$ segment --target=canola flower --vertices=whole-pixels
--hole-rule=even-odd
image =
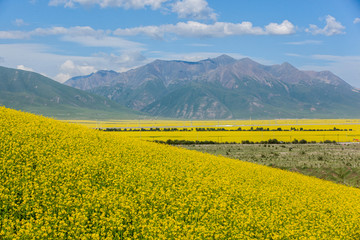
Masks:
[[[90,129],[0,107],[0,239],[360,239],[360,190],[301,175],[250,163],[229,159],[177,148],[104,133]]]
[[[136,131],[108,132],[108,134],[118,135],[118,137],[128,137],[140,139],[148,141],[156,141],[154,140],[167,141],[168,139],[175,140],[200,141],[212,141],[221,143],[228,142],[233,142],[240,143],[247,140],[255,142],[267,141],[270,139],[277,139],[278,141],[291,142],[296,139],[299,141],[303,139],[309,142],[314,141],[318,143],[323,142],[327,140],[339,142],[350,142],[359,141],[360,137],[360,131],[352,130],[354,131],[197,131],[192,131]]]
[[[360,142],[360,119],[281,119],[279,120],[221,120],[217,121],[209,120],[184,121],[176,120],[116,120],[102,121],[80,120],[66,120],[66,122],[75,123],[83,125],[92,128],[104,129],[109,128],[119,128],[123,130],[127,128],[137,129],[142,128],[148,130],[151,128],[158,128],[162,130],[166,128],[177,128],[181,130],[185,129],[189,131],[127,131],[117,132],[114,134],[120,134],[120,137],[126,136],[149,141],[159,140],[158,141],[176,140],[199,141],[212,141],[221,143],[228,142],[233,142],[240,143],[245,140],[256,142],[267,141],[270,139],[275,139],[285,142],[291,142],[296,139],[299,141],[303,139],[309,142],[323,142],[327,140],[339,142]],[[224,129],[228,131],[196,131],[197,127],[204,128]],[[254,129],[258,128],[269,129],[268,131],[248,131],[252,128]],[[244,131],[235,131],[240,127]],[[283,131],[276,131],[280,128]],[[339,130],[332,131],[334,128]],[[305,131],[298,131],[301,129]]]
[[[334,126],[340,128],[351,128],[355,127],[358,128],[360,124],[360,119],[285,119],[263,120],[172,120],[150,119],[117,120],[110,120],[105,121],[101,120],[61,120],[65,122],[81,124],[91,128],[115,128],[113,127],[122,128],[128,127],[137,128],[175,128],[173,127],[181,128],[212,127],[223,127],[236,129],[237,127],[252,126],[256,127],[259,126],[274,128],[275,129],[279,127],[288,128],[295,127],[301,127],[305,129],[322,128],[333,128]]]

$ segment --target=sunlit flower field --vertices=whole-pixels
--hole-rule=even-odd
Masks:
[[[326,141],[347,142],[360,142],[360,119],[281,119],[279,120],[222,120],[218,121],[208,120],[187,121],[171,120],[115,120],[101,121],[79,120],[67,120],[66,122],[84,125],[90,128],[104,129],[121,129],[121,132],[113,132],[109,134],[119,134],[119,137],[127,136],[149,141],[184,140],[189,141],[210,141],[222,143],[229,142],[241,143],[248,140],[254,142],[268,141],[270,139],[275,139],[285,142],[291,142],[296,139],[299,141],[303,139],[309,142],[316,142],[318,143]],[[228,131],[197,131],[198,128],[206,129],[208,128],[219,129],[223,129]],[[162,131],[135,131],[141,129],[148,130],[157,128]],[[248,131],[254,129],[258,128],[264,129],[264,131]],[[175,128],[179,131],[164,131],[164,129],[170,129]],[[243,131],[236,131],[239,127]],[[277,131],[280,127],[281,131]],[[184,129],[188,131],[180,131]],[[333,131],[334,128],[338,130]]]
[[[327,141],[344,142],[359,142],[360,136],[360,131],[197,131],[192,131],[136,131],[108,132],[108,134],[116,135],[120,138],[125,137],[123,136],[150,141],[166,141],[170,139],[173,140],[200,141],[211,141],[221,143],[229,142],[230,143],[234,142],[237,143],[241,143],[248,140],[254,142],[268,141],[270,139],[276,139],[283,142],[293,142],[295,139],[299,141],[303,139],[309,142],[315,141],[313,142],[319,143]]]
[[[360,239],[360,190],[318,179],[263,166],[163,145],[94,130],[78,125],[65,123],[0,107],[0,239]]]

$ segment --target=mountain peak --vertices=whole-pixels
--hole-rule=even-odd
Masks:
[[[223,54],[213,59],[220,60],[233,60],[231,61],[235,60],[235,59],[226,54]]]
[[[243,58],[238,61],[243,64],[251,66],[250,65],[256,66],[257,65],[261,65],[257,62],[256,62],[253,60],[247,57],[245,58]]]
[[[287,62],[285,62],[280,65],[282,68],[289,68],[296,69],[294,66]]]
[[[221,55],[215,58],[211,59],[212,60],[217,63],[223,65],[225,65],[233,63],[237,60],[233,58],[228,55],[224,54],[222,55]]]
[[[166,60],[156,59],[154,61],[149,64],[152,64],[161,63],[165,61]]]
[[[100,70],[95,73],[102,75],[111,74],[109,73],[113,74],[117,74],[118,73],[113,70]]]
[[[338,86],[343,85],[341,86],[351,87],[350,85],[334,74],[332,72],[328,71],[322,71],[318,72],[312,71],[304,71],[306,74],[313,78],[315,78],[325,83],[332,85]]]

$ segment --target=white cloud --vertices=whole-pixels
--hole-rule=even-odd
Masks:
[[[36,28],[35,30],[29,31],[0,31],[0,38],[3,39],[22,39],[29,38],[33,36],[46,36],[59,35],[80,36],[101,36],[106,34],[107,33],[103,30],[95,30],[88,26],[77,26],[68,28],[62,27],[40,28]]]
[[[71,60],[66,60],[60,67],[60,73],[59,73],[53,78],[56,80],[60,82],[64,82],[73,76],[83,75],[87,75],[91,73],[96,71],[96,69],[94,66],[86,65],[82,65],[76,64]]]
[[[213,24],[206,24],[198,22],[192,21],[184,22],[180,22],[175,25],[171,24],[156,26],[150,26],[121,29],[120,28],[114,31],[114,35],[125,36],[133,36],[141,34],[147,35],[154,38],[163,38],[165,34],[172,34],[184,37],[210,37],[223,37],[237,35],[280,35],[291,34],[295,32],[295,28],[293,24],[286,20],[279,24],[275,23],[271,23],[264,28],[258,27],[254,27],[251,22],[234,23],[224,22],[217,22]]]
[[[88,26],[76,26],[74,27],[67,28],[63,27],[59,27],[43,28],[38,28],[28,33],[31,35],[43,36],[50,35],[60,35],[81,36],[100,36],[106,33],[105,32],[104,30],[96,30]]]
[[[51,52],[55,51],[44,45],[38,44],[0,44],[0,50],[1,54],[4,59],[3,65],[7,67],[14,68],[24,66],[29,69],[31,68],[33,71],[42,73],[47,76],[54,78],[59,72],[60,67],[66,60],[70,59],[74,62],[78,62],[82,65],[91,65],[87,63],[94,63],[95,66],[99,59],[92,57],[70,56],[55,54]]]
[[[187,44],[187,46],[198,47],[210,47],[215,46],[211,44],[199,43],[190,43],[192,44]]]
[[[50,0],[49,3],[50,6],[58,6],[60,5],[66,7],[73,8],[79,5],[86,6],[98,5],[102,8],[112,7],[116,7],[128,9],[142,9],[148,7],[154,10],[161,9],[173,12],[177,14],[181,18],[208,19],[216,20],[217,16],[213,9],[208,6],[208,2],[205,0],[141,0]]]
[[[325,20],[326,20],[326,25],[324,28],[320,28],[316,25],[312,24],[309,25],[309,28],[306,29],[306,32],[312,33],[314,35],[323,35],[330,36],[339,34],[343,34],[345,33],[344,31],[345,27],[333,17],[329,15],[328,15]]]
[[[303,41],[291,42],[287,42],[284,44],[293,45],[311,45],[311,44],[315,45],[322,44],[322,41],[314,40],[305,40]]]
[[[281,24],[273,23],[271,23],[265,27],[266,31],[268,34],[277,35],[287,35],[295,33],[295,28],[293,24],[287,20],[284,20]]]
[[[29,32],[17,31],[0,31],[0,39],[25,39],[30,37],[31,36],[27,33]]]
[[[129,69],[135,67],[133,66],[138,66],[146,63],[150,61],[138,51],[126,51],[124,52],[123,52],[118,55],[113,53],[109,54],[105,53],[99,53],[95,55],[94,56],[102,59],[107,62],[112,63],[112,65],[120,66],[113,69],[119,71],[123,71],[123,69]]]
[[[164,3],[168,1],[169,0],[50,0],[49,3],[50,6],[57,6],[62,5],[66,7],[72,8],[77,6],[78,5],[90,6],[93,5],[98,5],[102,8],[111,7],[119,7],[127,9],[131,8],[138,9],[147,7],[151,7],[153,9],[159,9],[162,5]]]
[[[33,73],[34,70],[32,68],[26,67],[23,65],[17,65],[16,68],[20,70],[28,71],[32,71]]]
[[[12,23],[15,25],[19,27],[21,26],[25,26],[29,24],[23,21],[25,20],[21,19],[14,19],[16,20]]]
[[[139,43],[126,40],[116,37],[104,36],[100,37],[88,36],[63,36],[62,40],[71,42],[75,42],[85,46],[94,47],[108,47],[117,48],[139,50],[143,50],[143,45]]]
[[[186,18],[205,19],[209,19],[216,20],[217,16],[212,8],[209,7],[207,1],[203,0],[179,0],[172,5],[172,12],[173,12],[177,13],[180,18]]]
[[[121,29],[121,28],[116,29],[114,32],[115,35],[124,36],[134,36],[142,34],[147,35],[153,38],[159,39],[163,38],[164,32],[165,31],[163,29],[167,26],[174,26],[172,25],[162,25],[160,26],[152,26],[138,27]]]
[[[0,50],[2,62],[1,64],[6,67],[15,68],[17,67],[30,70],[30,68],[34,71],[42,74],[61,82],[65,81],[70,78],[75,76],[87,74],[102,69],[107,70],[124,71],[134,67],[143,65],[152,60],[144,57],[140,51],[125,51],[118,54],[113,53],[111,54],[101,53],[95,54],[92,56],[76,56],[56,54],[52,52],[59,52],[54,49],[52,49],[44,45],[36,44],[0,44]]]
[[[207,24],[194,21],[182,22],[175,24],[169,24],[157,26],[148,26],[122,29],[120,28],[113,31],[100,29],[96,30],[88,26],[78,26],[66,28],[64,27],[38,28],[31,31],[0,31],[0,39],[25,39],[34,37],[61,36],[60,40],[79,43],[85,46],[96,47],[108,47],[137,50],[143,50],[143,44],[136,42],[123,39],[118,36],[133,36],[142,34],[157,39],[162,39],[167,34],[185,37],[194,37],[203,38],[222,37],[238,35],[286,35],[295,33],[295,28],[293,24],[286,19],[281,23],[271,23],[263,28],[254,26],[251,22],[232,23],[226,22],[216,22],[212,24]]]
[[[217,22],[213,24],[205,24],[197,22],[190,21],[186,23],[181,22],[173,26],[169,26],[165,28],[165,31],[171,32],[178,35],[182,36],[191,37],[222,37],[234,35],[246,35],[244,34],[259,35],[264,34],[264,32],[261,28],[252,26],[252,23],[248,22],[236,23],[238,24],[222,22]]]
[[[63,83],[70,79],[71,77],[72,79],[72,75],[71,75],[67,73],[60,73],[56,75],[53,79],[61,83]]]
[[[328,55],[316,54],[311,56],[315,59],[317,59],[324,60],[332,62],[338,62],[349,61],[353,61],[359,63],[360,63],[360,56],[346,56]]]
[[[355,18],[353,22],[355,24],[360,23],[360,18],[358,17],[359,18]]]
[[[95,70],[94,66],[82,65],[75,65],[73,61],[71,60],[67,60],[60,66],[60,70],[68,72],[75,72],[75,74],[77,74],[82,75],[91,73],[95,71]]]
[[[68,28],[62,27],[40,28],[30,31],[0,31],[0,39],[25,39],[38,36],[42,37],[47,36],[61,36],[60,40],[71,42],[75,42],[85,46],[96,47],[110,47],[115,48],[139,50],[143,50],[143,44],[123,39],[115,36],[111,36],[112,32],[108,30],[96,30],[88,26],[77,26]]]
[[[90,74],[99,70],[114,70],[120,72],[126,71],[133,68],[138,66],[143,65],[149,62],[140,52],[125,52],[119,55],[113,54],[99,53],[93,56],[94,59],[85,61],[83,60],[73,61],[69,59],[62,63],[59,69],[59,73],[53,78],[60,82],[64,82],[72,77],[77,76],[86,75]]]
[[[297,57],[304,57],[302,55],[294,53],[285,53],[286,56]]]

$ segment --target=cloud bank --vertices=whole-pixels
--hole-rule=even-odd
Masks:
[[[177,14],[179,18],[206,19],[211,19],[215,21],[217,17],[217,15],[212,8],[210,8],[206,0],[144,0],[50,0],[49,3],[50,6],[63,6],[69,8],[74,8],[78,6],[90,6],[97,5],[102,8],[115,7],[127,9],[141,9],[149,7],[154,10],[167,10],[164,12],[172,12]]]
[[[312,24],[309,25],[309,28],[306,29],[306,32],[312,33],[314,35],[321,35],[330,36],[340,34],[345,34],[344,30],[345,28],[344,26],[333,17],[329,15],[325,18],[326,24],[324,28],[320,28],[316,25]]]
[[[137,42],[126,40],[116,36],[112,36],[112,31],[108,30],[96,30],[88,26],[76,26],[68,28],[62,27],[41,28],[37,28],[31,31],[0,31],[0,39],[29,39],[35,37],[60,36],[60,40],[70,42],[78,43],[84,46],[93,47],[107,47],[124,49],[143,50],[143,44]]]
[[[216,21],[217,15],[212,8],[209,7],[207,2],[204,0],[183,0],[175,2],[172,6],[172,12],[173,12],[177,13],[180,18],[185,18],[204,19],[211,19],[215,21]]]
[[[235,23],[223,22],[217,22],[213,24],[206,24],[194,21],[182,22],[175,24],[171,24],[156,26],[148,26],[122,29],[120,28],[114,31],[114,34],[120,36],[125,36],[146,35],[154,38],[161,39],[167,34],[172,34],[184,37],[194,37],[201,38],[222,37],[238,35],[287,35],[295,33],[295,26],[287,20],[285,20],[281,23],[270,23],[264,28],[256,27],[250,22]]]
[[[148,7],[151,7],[152,9],[156,9],[160,8],[163,3],[169,1],[167,0],[50,0],[49,3],[50,6],[56,6],[63,5],[64,7],[73,8],[80,5],[81,6],[85,6],[98,5],[102,8],[111,7],[118,7],[128,9],[132,8],[137,9]]]
[[[163,39],[168,34],[184,37],[203,38],[215,38],[239,35],[287,35],[295,33],[295,26],[286,19],[281,23],[270,23],[263,28],[254,26],[251,22],[232,23],[226,22],[216,22],[212,24],[207,24],[194,21],[182,22],[175,24],[169,24],[157,26],[150,26],[130,28],[119,28],[114,31],[108,30],[96,30],[88,26],[77,26],[68,28],[62,27],[40,28],[30,31],[0,31],[0,39],[28,39],[32,37],[61,36],[60,40],[77,43],[91,47],[107,47],[133,49],[141,50],[143,45],[140,43],[123,39],[118,36],[127,36],[146,35],[156,39]]]

